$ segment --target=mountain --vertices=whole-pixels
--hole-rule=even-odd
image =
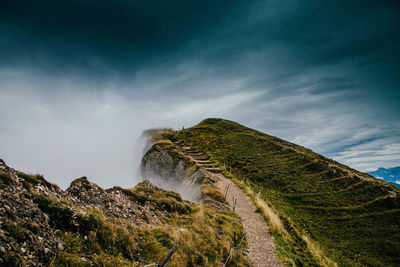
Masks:
[[[306,148],[260,132],[231,121],[220,119],[206,119],[194,127],[173,133],[165,137],[175,142],[181,142],[208,155],[213,162],[244,190],[263,214],[270,225],[282,260],[288,264],[297,266],[312,265],[313,260],[324,266],[400,266],[400,202],[400,190],[386,182],[375,178],[368,174],[360,172],[316,153]]]
[[[377,178],[383,179],[384,180],[398,187],[400,187],[400,166],[391,168],[386,169],[384,168],[379,168],[378,170],[371,172],[369,172],[367,173]]]
[[[160,189],[146,180],[130,190],[117,187],[104,189],[93,183],[85,177],[74,180],[66,191],[61,190],[58,186],[47,181],[40,175],[28,174],[12,169],[0,159],[0,266],[141,266],[152,263],[159,263],[174,244],[179,247],[168,262],[169,266],[220,266],[225,262],[233,236],[243,233],[243,226],[238,220],[238,216],[224,206],[222,195],[213,192],[219,199],[212,202],[219,204],[216,209],[209,205],[184,201],[178,193]],[[249,266],[245,255],[239,251],[231,257],[236,266]],[[201,182],[208,188],[211,182],[204,178]],[[242,247],[246,250],[246,243],[242,242]]]
[[[254,248],[268,248],[287,266],[400,266],[400,189],[384,181],[341,164],[300,146],[249,128],[232,121],[220,119],[207,119],[193,127],[177,131],[169,129],[158,129],[146,131],[147,140],[145,153],[141,162],[141,174],[147,180],[130,189],[115,187],[105,190],[84,177],[76,179],[65,192],[39,175],[28,174],[12,169],[0,159],[0,266],[141,266],[151,263],[158,263],[174,244],[179,247],[169,262],[169,266],[222,266],[227,259],[231,266],[249,266]],[[259,221],[245,234],[244,220],[231,210],[235,197],[231,194],[232,201],[226,197],[228,190],[242,194],[242,201],[250,205],[237,211],[259,215]],[[248,236],[272,235],[268,244],[259,242],[253,247]],[[259,232],[258,225],[266,226],[268,230]],[[239,235],[245,241],[236,247]],[[221,180],[228,181],[225,187],[221,187]],[[180,193],[164,189],[174,189]]]

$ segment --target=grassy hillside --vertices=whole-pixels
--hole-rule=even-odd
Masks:
[[[278,244],[282,250],[290,250],[287,256],[293,259],[285,259],[297,265],[312,265],[313,260],[307,251],[312,253],[321,265],[358,266],[400,266],[400,190],[385,182],[376,179],[367,174],[362,173],[315,153],[310,150],[248,128],[234,122],[218,119],[207,119],[196,126],[170,135],[171,139],[180,140],[207,153],[223,167],[223,163],[232,168],[232,176],[240,181],[245,176],[245,186],[254,192],[261,190],[260,198],[270,205],[291,237],[289,241],[293,244]]]

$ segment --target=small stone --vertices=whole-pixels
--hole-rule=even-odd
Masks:
[[[64,250],[64,248],[62,244],[60,242],[57,247],[59,251],[60,250]]]
[[[45,247],[44,252],[46,255],[49,251],[49,249],[47,248],[46,249]]]
[[[22,247],[21,250],[22,253],[25,253],[26,251],[26,249]]]
[[[49,218],[47,214],[45,213],[43,213],[43,215],[45,223],[47,223],[49,220]]]
[[[1,253],[5,253],[6,251],[4,247],[2,246],[0,246],[0,251]]]

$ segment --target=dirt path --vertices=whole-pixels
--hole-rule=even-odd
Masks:
[[[251,260],[253,265],[257,267],[278,266],[284,266],[277,257],[273,238],[269,234],[269,228],[265,221],[255,210],[255,208],[250,199],[246,194],[229,179],[221,174],[214,175],[218,178],[216,185],[222,194],[224,192],[225,188],[229,183],[229,188],[226,199],[231,207],[232,205],[232,197],[236,197],[237,201],[235,212],[242,218],[244,229],[247,234],[246,238],[248,242],[249,250],[249,257]]]
[[[214,166],[203,153],[199,152],[188,147],[181,147],[182,151],[200,166],[204,167],[208,172],[218,179],[216,186],[223,195],[226,187],[229,183],[229,189],[226,197],[228,204],[232,207],[233,202],[232,197],[237,199],[235,210],[242,220],[249,248],[249,253],[248,255],[254,267],[267,267],[284,266],[277,257],[276,250],[273,238],[269,233],[269,227],[263,218],[256,211],[256,209],[247,195],[229,179],[224,176],[221,172],[222,170]],[[175,144],[179,146],[179,142]],[[211,163],[212,167],[209,166]]]

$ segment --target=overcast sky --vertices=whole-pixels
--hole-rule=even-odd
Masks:
[[[0,6],[0,156],[12,167],[28,172],[44,174],[47,179],[65,188],[73,179],[84,176],[105,187],[116,185],[131,187],[137,182],[135,171],[139,162],[140,143],[137,138],[144,129],[158,126],[189,127],[208,117],[222,117],[304,146],[362,171],[400,165],[400,5],[397,0],[287,1],[269,0],[265,1],[210,0],[140,1],[116,0],[112,1],[44,0],[30,1],[4,0]]]

